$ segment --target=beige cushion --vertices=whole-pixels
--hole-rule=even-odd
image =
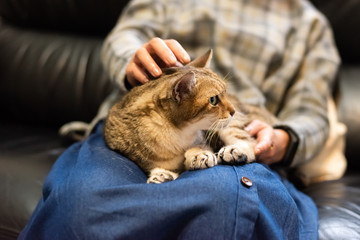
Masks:
[[[295,176],[301,180],[305,186],[315,183],[325,181],[338,179],[342,177],[346,170],[347,165],[347,161],[344,154],[345,142],[345,135],[347,130],[346,126],[338,121],[336,107],[334,102],[332,99],[328,101],[329,118],[330,128],[329,137],[326,143],[324,148],[312,161],[302,164],[296,168],[295,172]]]

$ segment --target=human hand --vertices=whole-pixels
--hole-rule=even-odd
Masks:
[[[158,38],[153,38],[148,42],[138,49],[132,58],[126,69],[126,74],[128,82],[131,86],[133,86],[147,82],[149,79],[149,74],[154,77],[159,77],[162,73],[161,68],[166,67],[181,66],[186,64],[190,62],[190,57],[181,45],[175,40],[171,39],[165,40]]]
[[[245,129],[250,135],[256,137],[257,143],[254,148],[254,151],[257,159],[261,162],[268,164],[268,165],[279,162],[284,158],[290,139],[290,138],[287,132],[281,129],[275,129],[270,125],[264,122],[257,120],[253,120]]]

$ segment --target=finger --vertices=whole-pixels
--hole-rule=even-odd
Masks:
[[[134,58],[134,62],[138,65],[142,66],[147,71],[154,77],[159,77],[162,73],[161,69],[159,67],[154,60],[148,51],[144,46],[136,51]]]
[[[166,44],[169,48],[174,54],[178,61],[185,65],[191,61],[190,57],[188,54],[178,41],[177,41],[173,39],[164,40]]]
[[[126,73],[128,81],[131,86],[135,86],[139,83],[143,84],[147,82],[148,81],[148,77],[142,68],[139,66],[134,62],[130,62],[126,70]]]
[[[245,129],[251,136],[255,136],[256,135],[262,130],[267,127],[269,127],[269,125],[259,120],[254,120],[251,122],[245,128]]]
[[[154,38],[145,46],[148,51],[155,54],[164,62],[166,66],[173,66],[176,64],[177,60],[177,59],[173,52],[172,51],[162,39],[158,38]]]
[[[257,160],[260,162],[262,162],[268,164],[268,165],[273,162],[273,157],[271,153],[267,152],[263,152],[260,154],[256,155]]]

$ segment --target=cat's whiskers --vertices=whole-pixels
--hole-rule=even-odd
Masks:
[[[228,119],[219,119],[212,123],[212,124],[207,131],[205,137],[205,142],[208,143],[212,141],[214,136],[216,136],[216,138],[219,138],[219,135],[216,133],[220,130],[224,128],[228,125],[229,121]],[[215,139],[216,142],[219,139]]]
[[[213,122],[206,132],[205,137],[205,142],[204,142],[205,144],[209,142],[211,142],[212,139],[216,133],[217,125],[219,124],[218,121],[219,120],[217,120]]]

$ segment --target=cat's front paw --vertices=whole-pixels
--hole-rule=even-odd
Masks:
[[[150,171],[149,177],[147,181],[147,183],[155,183],[157,184],[175,180],[178,176],[178,174],[174,172],[170,171],[160,168],[155,168]]]
[[[237,144],[225,146],[219,150],[218,155],[219,161],[230,164],[241,164],[250,163],[255,161],[255,154],[252,146],[245,143]]]
[[[185,166],[187,170],[191,170],[204,169],[208,168],[213,167],[218,164],[217,163],[217,159],[214,153],[211,152],[211,151],[199,149],[189,149],[185,154]]]

